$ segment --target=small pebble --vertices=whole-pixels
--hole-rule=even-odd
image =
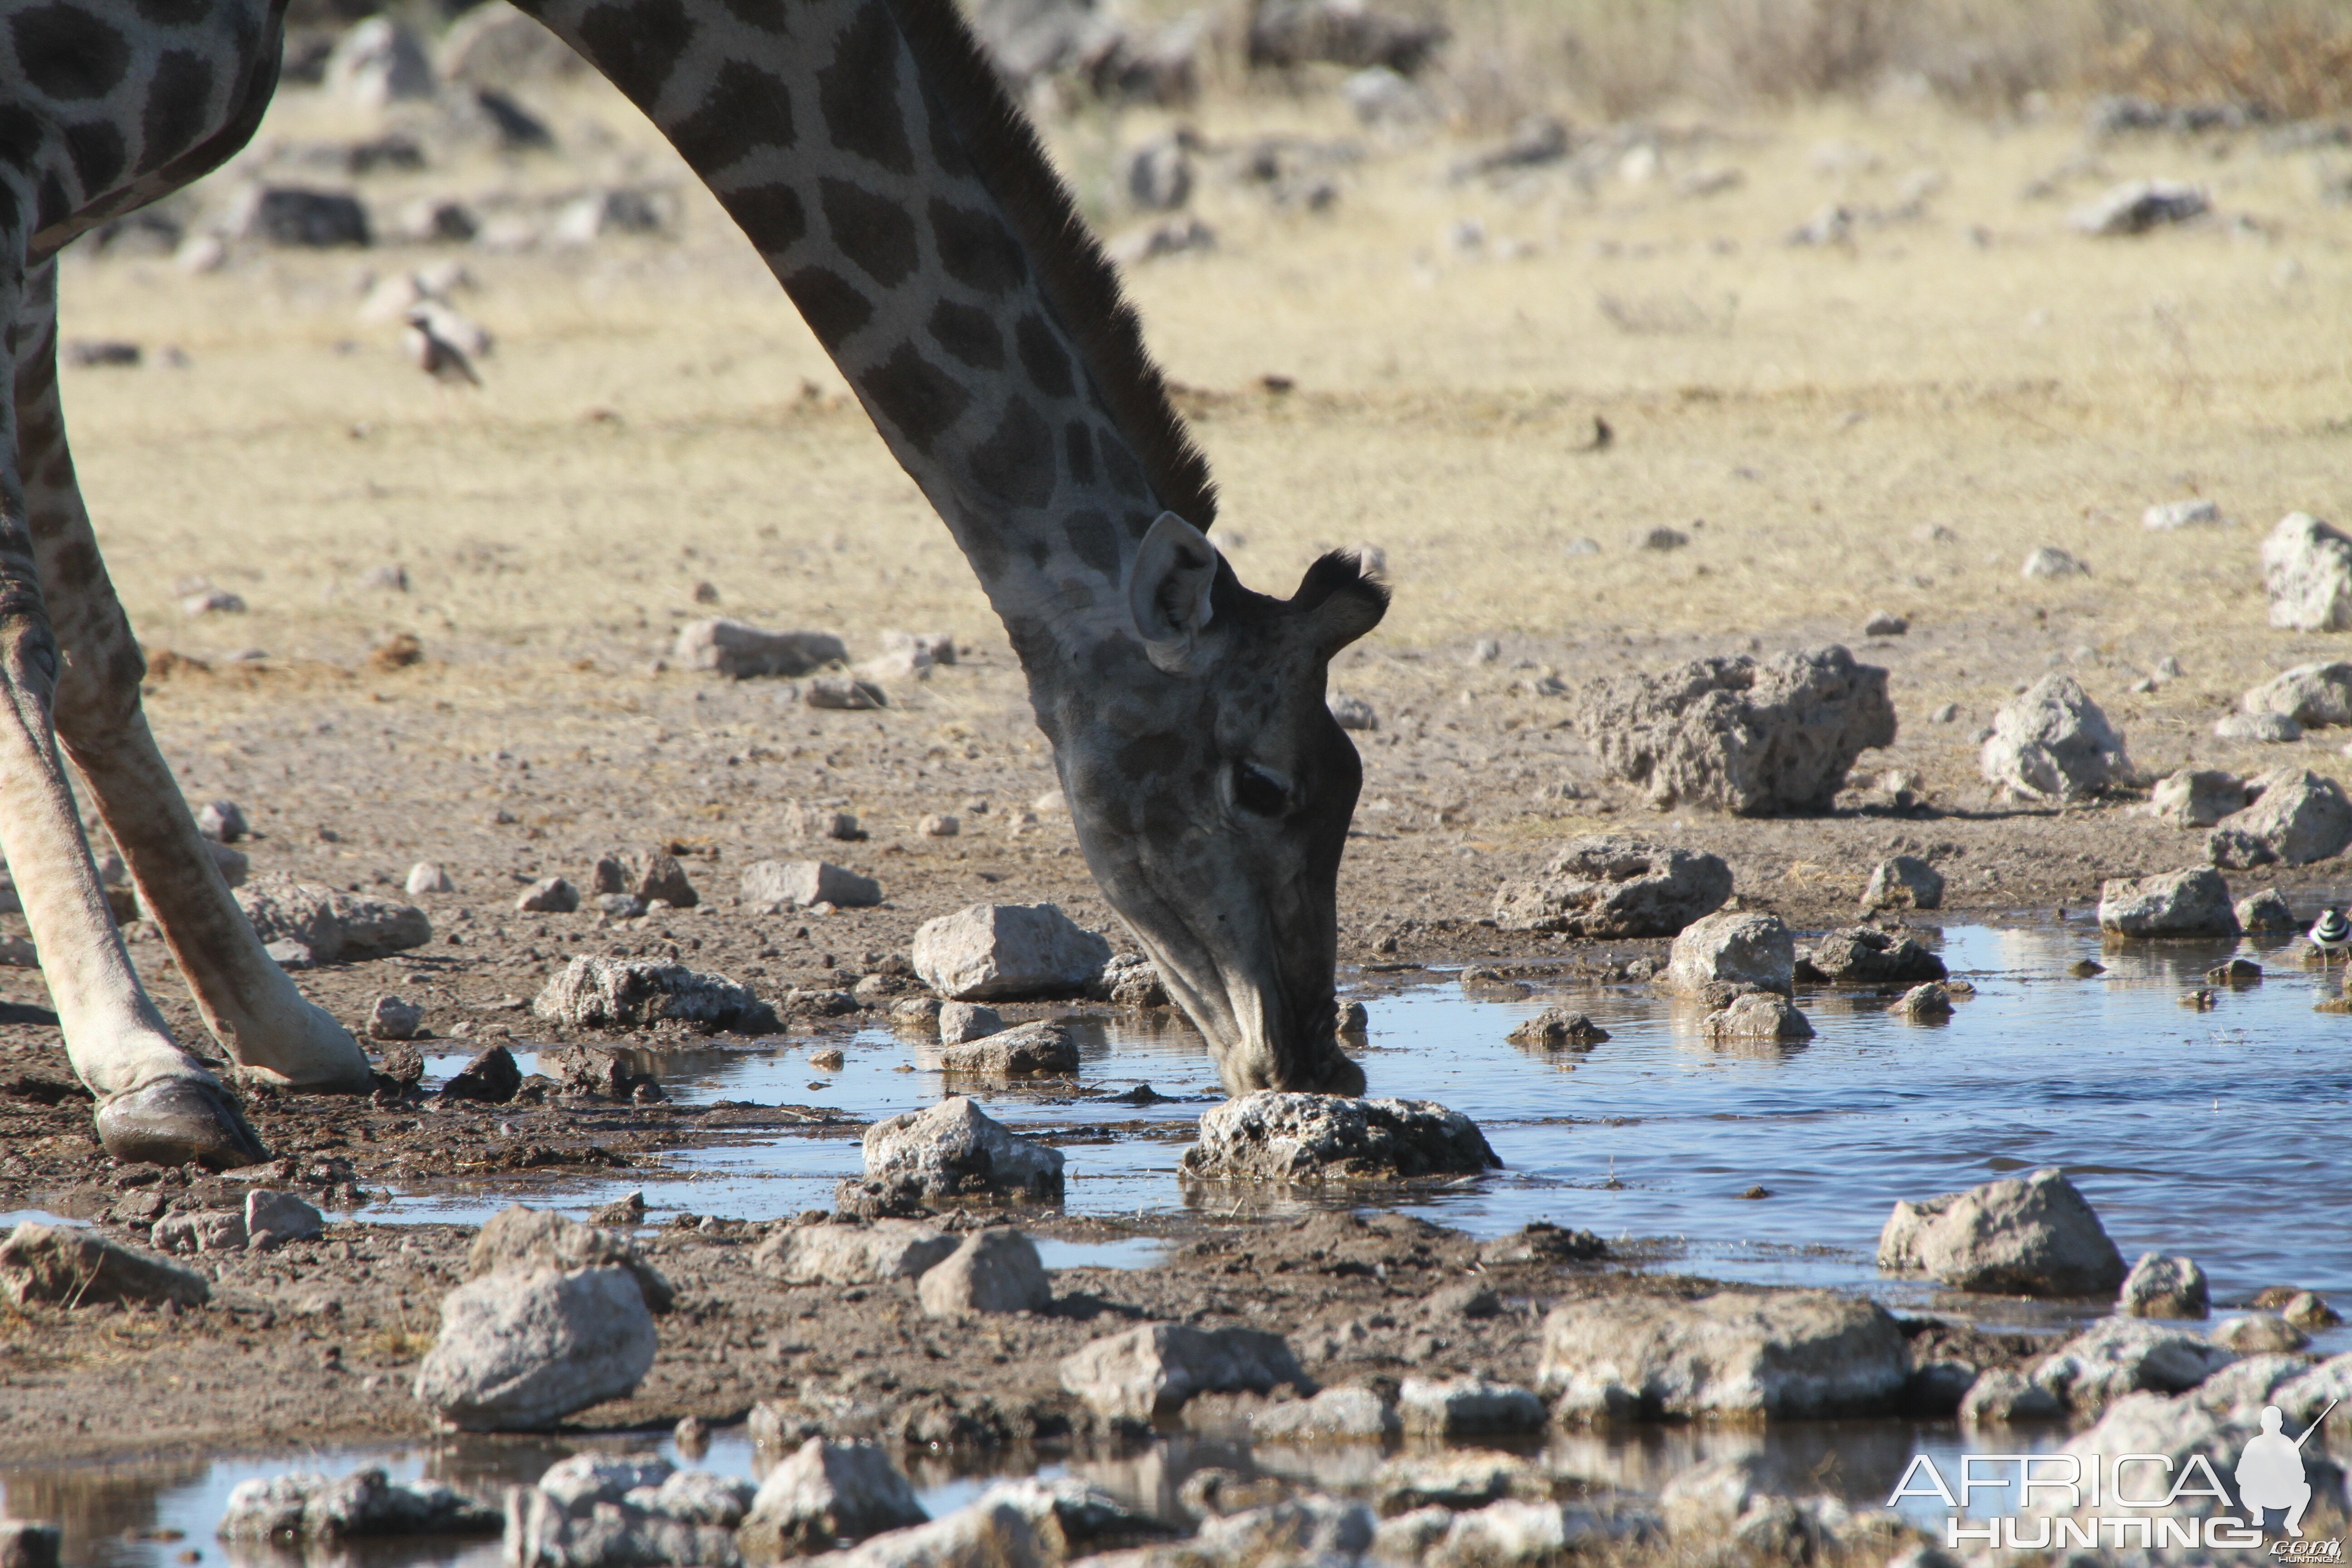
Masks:
[[[836,1047],[826,1047],[811,1053],[809,1058],[811,1065],[819,1070],[830,1072],[840,1071],[845,1063],[845,1052]]]
[[[245,815],[238,805],[233,801],[218,800],[207,804],[197,812],[196,819],[200,833],[207,838],[225,844],[233,844],[248,834],[249,829]]]

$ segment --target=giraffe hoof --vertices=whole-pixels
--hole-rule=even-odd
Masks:
[[[205,1080],[176,1078],[160,1079],[107,1100],[96,1112],[97,1130],[108,1152],[125,1162],[176,1166],[194,1163],[215,1171],[243,1167],[268,1160],[268,1152],[225,1089]]]

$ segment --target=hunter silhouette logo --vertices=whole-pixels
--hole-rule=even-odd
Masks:
[[[2264,1527],[2268,1510],[2285,1509],[2284,1529],[2294,1538],[2302,1538],[2301,1521],[2313,1492],[2306,1475],[2302,1448],[2338,1402],[2332,1401],[2300,1436],[2291,1439],[2283,1432],[2283,1413],[2277,1405],[2265,1405],[2262,1415],[2262,1432],[2249,1440],[2240,1458],[2235,1473],[2242,1506],[2250,1524],[2257,1529]]]
[[[2305,1540],[2302,1525],[2315,1489],[2306,1471],[2305,1447],[2339,1402],[2332,1400],[2299,1436],[2288,1436],[2279,1406],[2264,1406],[2258,1433],[2247,1440],[2235,1466],[2236,1510],[2211,1458],[2199,1452],[2179,1459],[2162,1453],[1974,1453],[1959,1456],[1957,1489],[1947,1482],[1933,1458],[1916,1454],[1885,1505],[1933,1498],[1950,1510],[1943,1530],[1948,1549],[1978,1543],[1990,1550],[2045,1552],[2054,1548],[2261,1550],[2272,1511],[2282,1511],[2287,1537],[2269,1542],[2269,1556],[2293,1568],[2344,1563],[2341,1540]],[[1972,1493],[2000,1493],[2006,1505],[1970,1521]]]

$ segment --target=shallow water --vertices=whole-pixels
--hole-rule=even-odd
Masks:
[[[1370,999],[1370,1047],[1362,1054],[1372,1093],[1437,1100],[1475,1117],[1507,1168],[1493,1176],[1391,1201],[1482,1236],[1540,1218],[1647,1244],[1678,1268],[1746,1281],[1866,1288],[1895,1300],[1920,1299],[1924,1288],[1876,1276],[1874,1243],[1891,1205],[2047,1163],[2065,1166],[2129,1258],[2149,1247],[2195,1256],[2223,1301],[2281,1282],[2352,1297],[2352,1017],[2313,1013],[2320,976],[2280,968],[2200,1013],[2178,1002],[2215,962],[2258,947],[2221,942],[2144,943],[2107,952],[2086,923],[1948,928],[1941,938],[1946,964],[1979,987],[1943,1025],[1898,1022],[1877,994],[1818,988],[1798,998],[1818,1030],[1812,1041],[1716,1047],[1699,1031],[1699,1012],[1638,986],[1567,994],[1612,1037],[1589,1051],[1522,1051],[1504,1037],[1549,998],[1475,1002],[1448,984]],[[641,1057],[676,1100],[812,1103],[877,1118],[968,1088],[1008,1125],[1055,1134],[1068,1159],[1068,1212],[1098,1215],[1318,1202],[1179,1184],[1175,1166],[1202,1110],[1222,1097],[1205,1046],[1189,1028],[1083,1021],[1081,1091],[951,1084],[921,1048],[880,1029],[858,1034],[835,1074],[811,1068],[805,1044],[774,1051],[689,1050]],[[856,1138],[795,1134],[675,1156],[665,1170],[583,1184],[570,1195],[576,1210],[641,1186],[654,1208],[760,1220],[830,1205],[833,1183],[861,1169]],[[494,1189],[404,1194],[363,1211],[371,1218],[479,1218],[504,1201]],[[2084,956],[2108,966],[2088,981],[2063,973]],[[1167,1099],[1141,1105],[1118,1099],[1142,1083]],[[528,1138],[529,1111],[509,1120]]]

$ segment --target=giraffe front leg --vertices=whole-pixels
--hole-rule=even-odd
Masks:
[[[284,1087],[310,1091],[364,1092],[374,1084],[369,1059],[347,1029],[307,998],[267,952],[230,891],[146,722],[140,695],[145,663],[104,567],[74,474],[55,374],[55,285],[53,268],[43,268],[21,313],[25,340],[16,358],[17,448],[40,580],[65,657],[56,710],[58,730],[212,1031],[241,1071]]]
[[[0,850],[9,862],[75,1070],[98,1099],[97,1129],[109,1150],[123,1159],[226,1168],[253,1163],[268,1155],[221,1082],[179,1046],[142,984],[116,928],[56,751],[52,715],[61,661],[37,576],[16,447],[16,377],[11,376],[0,395]],[[11,322],[6,342],[12,360],[22,339],[22,275],[0,280],[0,318]]]

